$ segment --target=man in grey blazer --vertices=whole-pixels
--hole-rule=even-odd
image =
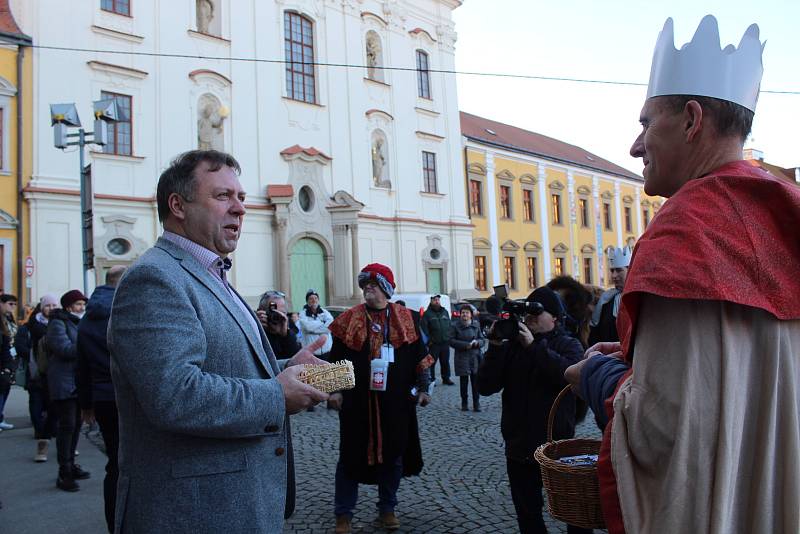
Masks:
[[[159,178],[157,193],[158,214],[165,231],[156,244],[129,268],[116,290],[108,334],[120,426],[119,473],[115,533],[237,533],[242,532],[279,533],[294,507],[294,481],[289,416],[326,399],[327,395],[299,381],[300,363],[324,363],[312,356],[316,347],[308,347],[289,360],[277,361],[254,314],[227,281],[226,272],[241,233],[245,194],[238,179],[240,167],[232,156],[216,151],[191,151],[178,156]]]

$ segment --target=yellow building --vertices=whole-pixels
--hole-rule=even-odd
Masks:
[[[23,232],[25,221],[21,192],[23,185],[23,176],[30,176],[31,102],[32,97],[30,37],[22,33],[11,13],[8,0],[0,0],[0,292],[16,294],[23,302],[27,300],[22,276],[26,238]]]
[[[474,225],[473,246],[475,289],[484,297],[492,293],[492,286],[507,282],[511,298],[523,298],[534,288],[561,274],[568,274],[582,282],[606,287],[610,281],[606,257],[608,248],[634,244],[661,205],[664,199],[646,196],[643,189],[643,178],[581,148],[529,131],[461,112],[461,129],[465,140],[464,155],[470,217]]]

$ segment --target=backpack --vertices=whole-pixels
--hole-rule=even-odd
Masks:
[[[42,376],[46,375],[48,367],[48,363],[50,358],[50,354],[46,342],[46,336],[42,336],[37,343],[35,354],[35,359],[39,375]]]

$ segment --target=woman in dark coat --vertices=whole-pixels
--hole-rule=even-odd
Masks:
[[[74,463],[74,455],[80,433],[81,417],[78,400],[76,379],[77,367],[77,346],[78,324],[84,312],[87,299],[79,290],[70,290],[61,297],[62,308],[53,312],[47,325],[46,343],[49,359],[47,376],[51,400],[58,415],[58,425],[56,441],[59,470],[56,486],[65,491],[75,492],[80,489],[76,480],[89,478],[90,474]]]
[[[480,326],[473,319],[473,314],[470,306],[466,305],[460,309],[460,319],[451,327],[450,344],[455,350],[454,359],[455,375],[460,378],[461,411],[468,411],[468,389],[470,382],[472,387],[473,409],[476,413],[481,411],[477,384],[477,374],[482,355],[483,337]]]
[[[10,294],[2,294],[0,298],[0,332],[2,336],[0,340],[0,431],[13,429],[15,425],[5,422],[3,414],[5,403],[10,393],[10,387],[14,381],[15,373],[19,361],[14,344],[15,336],[18,328],[15,317],[17,298]]]

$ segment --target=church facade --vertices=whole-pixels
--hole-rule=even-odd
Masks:
[[[267,288],[287,292],[292,309],[300,306],[306,289],[316,288],[325,304],[349,305],[361,297],[354,279],[360,266],[375,261],[391,265],[402,292],[448,293],[457,298],[475,293],[472,266],[472,224],[467,213],[455,77],[438,71],[453,70],[455,34],[451,12],[462,3],[457,0],[276,0],[261,2],[213,0],[151,3],[108,0],[75,3],[11,1],[21,28],[39,42],[55,47],[34,50],[34,111],[33,168],[24,192],[31,216],[30,250],[38,265],[32,280],[32,297],[82,286],[77,153],[54,149],[47,105],[74,101],[85,124],[91,124],[91,101],[113,97],[124,117],[112,127],[108,145],[86,147],[94,187],[94,283],[100,283],[111,265],[131,263],[160,235],[154,196],[158,176],[176,154],[195,148],[216,148],[232,153],[242,165],[241,181],[248,194],[247,213],[231,279],[252,305]],[[57,27],[46,21],[63,20]]]

